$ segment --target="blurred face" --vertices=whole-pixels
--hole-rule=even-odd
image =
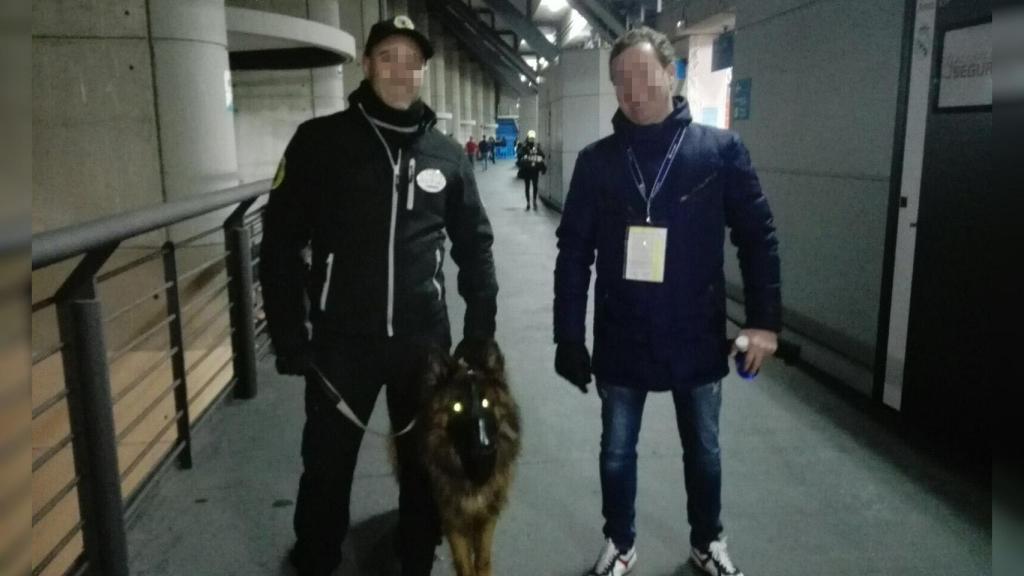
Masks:
[[[425,66],[425,61],[419,47],[414,40],[398,33],[389,37],[379,43],[370,54],[365,55],[363,59],[363,71],[377,96],[387,105],[395,109],[404,110],[419,98]]]
[[[646,125],[659,123],[665,119],[672,110],[671,95],[674,79],[674,71],[672,65],[662,66],[653,47],[648,42],[628,48],[618,55],[611,63],[611,73],[620,109],[631,122],[638,125]]]

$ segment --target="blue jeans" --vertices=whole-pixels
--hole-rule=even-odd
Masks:
[[[721,401],[721,381],[689,389],[673,391],[677,426],[683,450],[683,464],[691,545],[703,550],[722,533],[721,515],[721,464],[718,438]],[[647,391],[599,383],[598,389],[602,402],[602,431],[600,455],[600,475],[602,491],[602,513],[605,519],[604,534],[622,550],[628,549],[635,542],[635,504],[637,488],[637,444]]]

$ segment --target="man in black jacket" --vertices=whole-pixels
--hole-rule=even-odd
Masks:
[[[517,151],[517,157],[518,177],[524,180],[524,188],[526,199],[526,210],[530,210],[531,202],[530,193],[532,184],[533,195],[532,202],[533,210],[537,211],[537,200],[539,175],[546,173],[545,155],[536,139],[536,131],[528,130],[526,142]]]
[[[281,160],[266,210],[260,269],[267,318],[279,373],[306,376],[306,420],[302,444],[303,465],[294,520],[297,542],[289,557],[301,575],[327,575],[341,562],[341,545],[348,528],[350,492],[363,429],[340,413],[323,383],[327,379],[362,422],[367,422],[381,387],[387,383],[387,405],[394,430],[401,430],[414,418],[420,402],[416,383],[428,350],[452,345],[442,269],[446,236],[451,239],[451,255],[459,267],[458,288],[466,303],[464,338],[454,352],[472,365],[494,333],[497,289],[492,253],[492,229],[478,194],[471,167],[460,146],[434,129],[435,114],[418,99],[425,65],[434,50],[406,16],[374,24],[367,41],[362,65],[367,79],[350,96],[348,110],[301,124]],[[404,576],[428,575],[441,534],[435,504],[411,434],[396,438],[400,488],[398,550]],[[308,267],[302,255],[308,245],[312,258]]]

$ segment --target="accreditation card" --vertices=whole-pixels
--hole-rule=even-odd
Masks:
[[[665,258],[667,242],[667,228],[647,225],[630,225],[627,232],[625,256],[624,277],[627,280],[656,283],[662,283],[664,279]]]

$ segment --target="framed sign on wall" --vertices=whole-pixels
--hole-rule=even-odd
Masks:
[[[970,25],[947,29],[941,34],[937,51],[940,56],[937,81],[938,88],[935,100],[936,110],[940,112],[953,112],[992,109],[992,21],[988,20]]]

